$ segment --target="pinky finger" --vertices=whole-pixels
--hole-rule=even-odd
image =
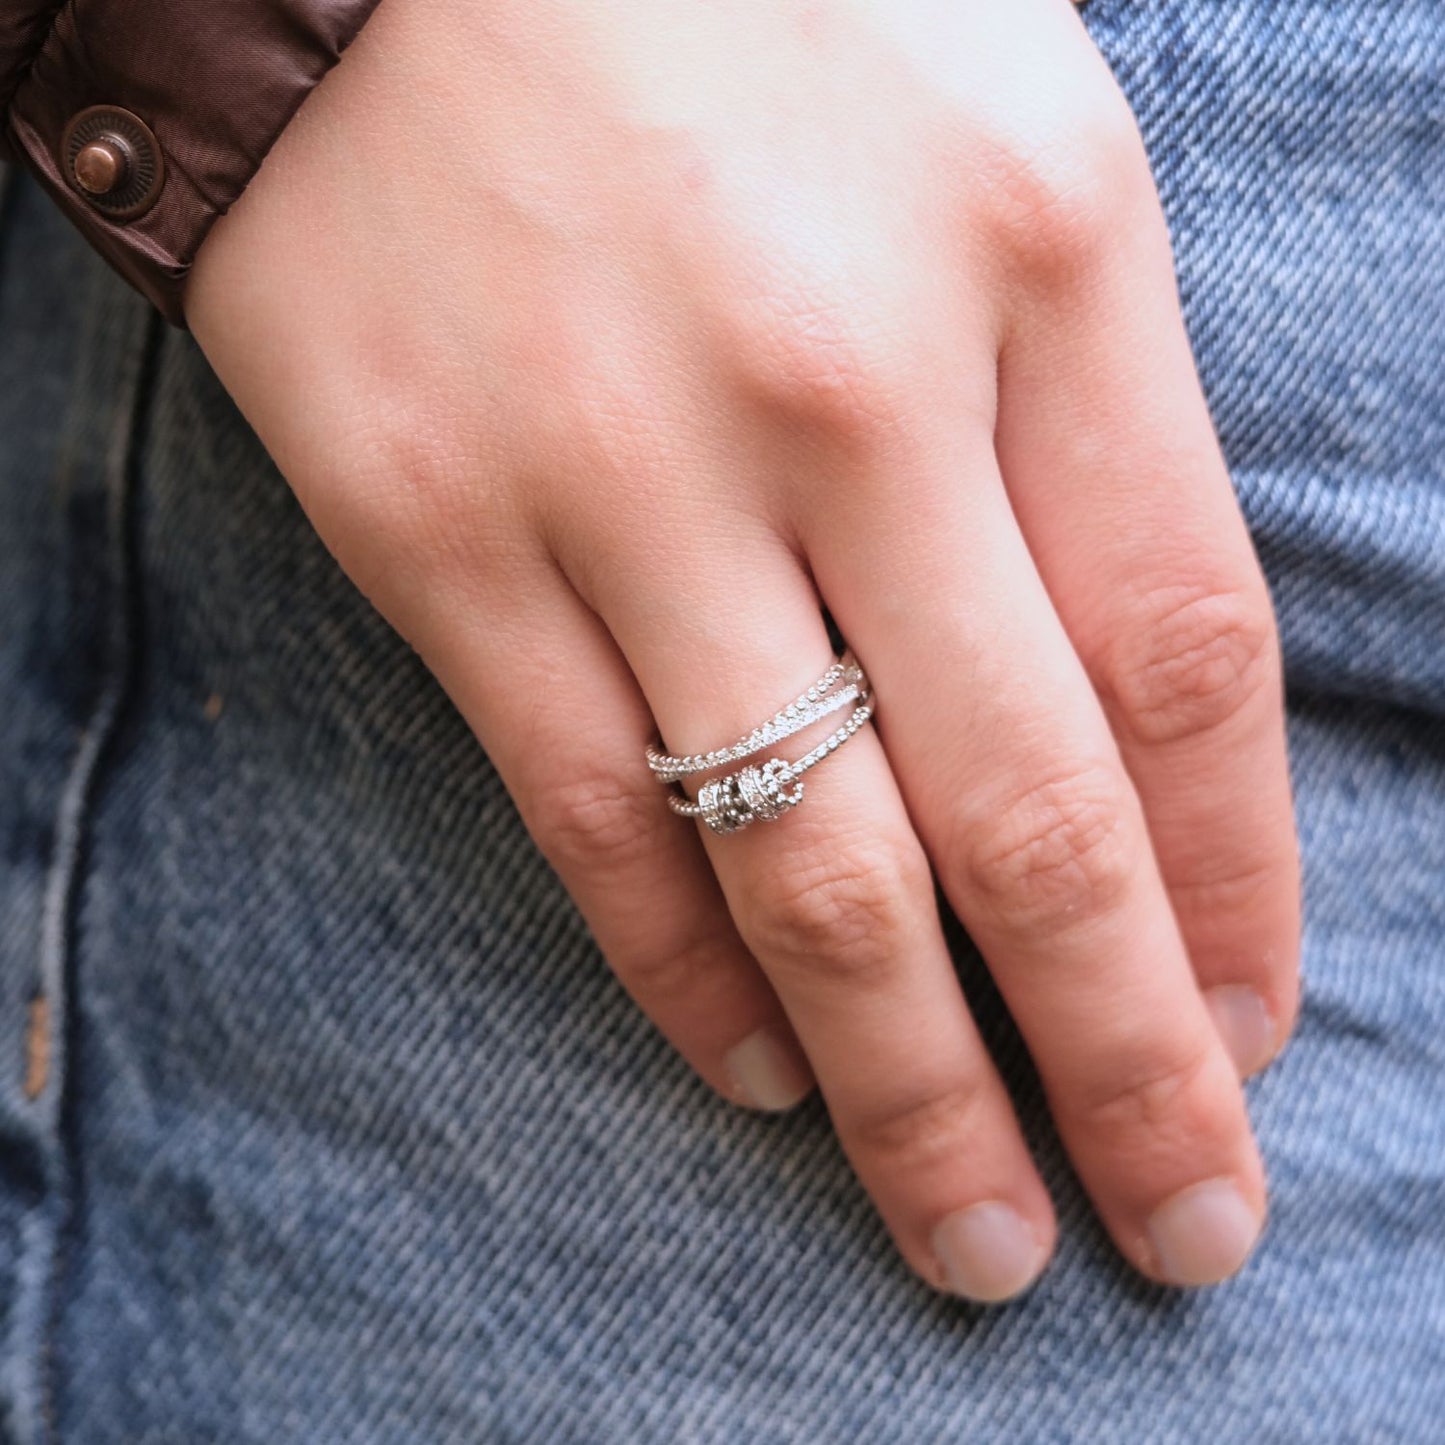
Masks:
[[[453,612],[418,648],[486,748],[534,839],[573,898],[616,976],[637,1004],[704,1080],[736,1104],[769,1111],[790,1109],[814,1088],[814,1077],[771,985],[739,937],[696,829],[671,812],[643,757],[653,720],[632,673],[604,626],[559,573],[529,581],[526,608],[499,618],[491,606],[468,625]]]

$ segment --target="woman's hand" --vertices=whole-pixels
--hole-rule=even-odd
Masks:
[[[309,101],[238,207],[205,245],[187,299],[195,333],[344,567],[422,654],[475,729],[626,987],[705,1079],[736,1102],[783,1109],[819,1081],[843,1144],[911,1265],[934,1285],[985,1300],[1018,1292],[1043,1268],[1057,1228],[1003,1088],[967,1010],[940,928],[929,865],[985,957],[1038,1063],[1061,1135],[1117,1246],[1146,1275],[1185,1286],[1223,1279],[1246,1258],[1265,1211],[1265,1185],[1238,1081],[1279,1049],[1296,1010],[1298,871],[1271,603],[1217,448],[1181,325],[1165,228],[1132,116],[1065,0],[388,0],[351,52]],[[655,722],[672,751],[704,750],[738,737],[808,685],[831,659],[820,599],[870,673],[879,718],[809,778],[807,800],[783,819],[720,838],[672,815],[642,756]]]

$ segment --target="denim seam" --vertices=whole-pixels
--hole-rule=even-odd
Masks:
[[[54,846],[45,886],[40,955],[40,988],[50,1007],[51,1053],[49,1076],[38,1103],[44,1110],[46,1192],[33,1261],[19,1281],[17,1313],[24,1312],[37,1345],[31,1394],[35,1409],[19,1423],[29,1445],[53,1445],[57,1440],[57,1364],[54,1335],[60,1317],[69,1228],[73,1220],[80,1179],[74,1093],[70,1085],[74,1043],[74,1000],[76,996],[76,914],[83,887],[89,827],[108,751],[122,720],[135,677],[139,604],[134,561],[133,502],[136,463],[163,325],[158,315],[146,307],[119,351],[111,404],[115,410],[102,473],[107,519],[103,547],[110,578],[103,675],[58,805]]]

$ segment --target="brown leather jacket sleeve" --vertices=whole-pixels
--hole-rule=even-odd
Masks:
[[[0,0],[0,158],[19,160],[36,174],[101,253],[176,324],[184,325],[181,301],[184,277],[210,225],[234,203],[297,108],[363,25],[379,0]]]

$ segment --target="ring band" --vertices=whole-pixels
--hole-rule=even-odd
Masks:
[[[703,754],[680,756],[665,755],[654,743],[646,749],[649,767],[660,782],[671,783],[693,774],[712,770],[743,759],[790,736],[866,694],[868,684],[861,668],[849,653],[845,653],[817,682],[761,725],[732,745]],[[844,685],[830,692],[839,682]]]
[[[854,709],[841,725],[795,762],[775,757],[762,764],[752,764],[702,785],[695,802],[679,787],[670,788],[669,805],[680,816],[697,818],[718,834],[734,833],[756,821],[774,821],[803,800],[803,775],[856,734],[871,718],[874,710],[870,683],[851,652],[845,652],[812,687],[732,745],[701,754],[669,756],[656,744],[648,745],[647,762],[657,780],[667,785],[677,784],[683,777],[712,770],[749,757],[854,703]]]

